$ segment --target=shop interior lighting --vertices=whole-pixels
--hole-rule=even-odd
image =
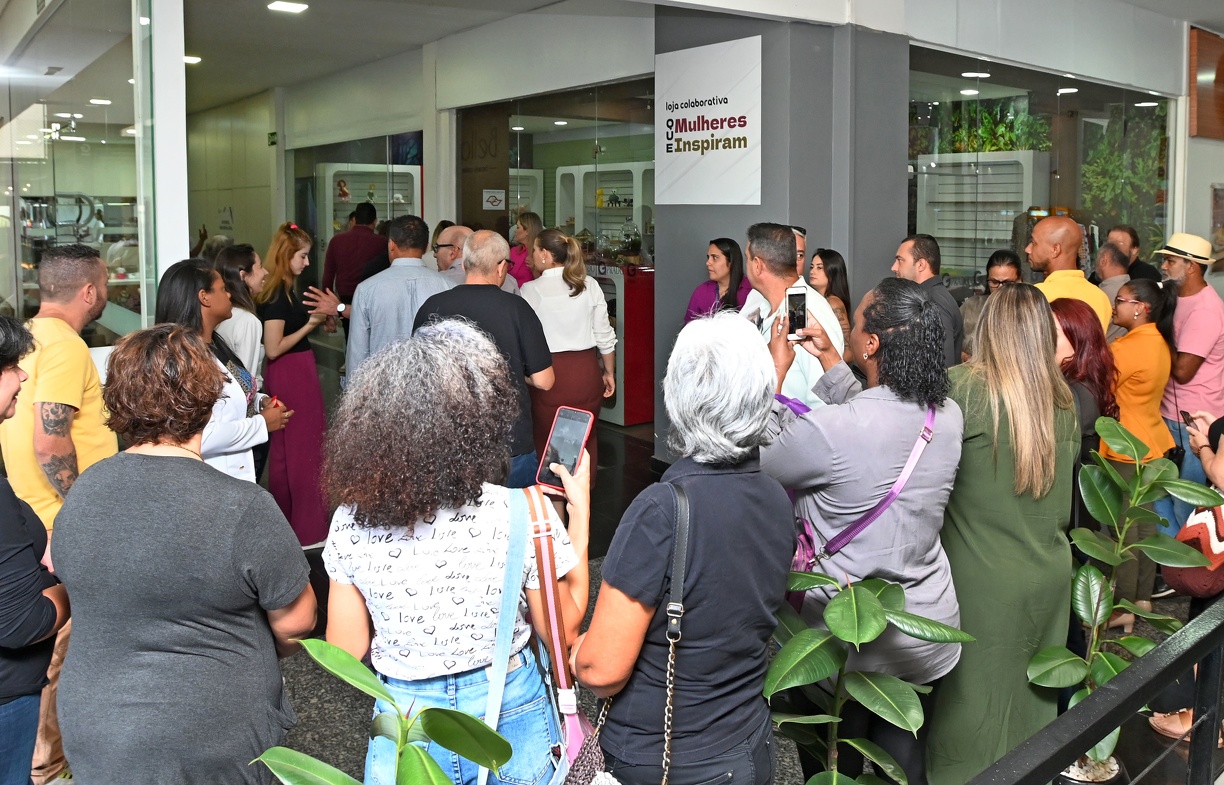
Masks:
[[[1143,102],[1138,102],[1133,105],[1136,107],[1147,108],[1154,107],[1158,106],[1158,102],[1152,101],[1145,101]]]
[[[68,113],[55,113],[54,116],[59,118],[72,119],[72,113]]]
[[[202,58],[198,56],[186,55],[182,58],[185,64],[197,64],[201,62]]]
[[[127,80],[128,84],[133,85],[135,84],[135,79],[133,78],[131,78]]]
[[[964,78],[978,78],[983,79],[990,78],[990,74],[986,72],[978,72],[971,71],[967,72],[964,72],[960,75]]]
[[[39,135],[33,134],[29,134],[25,137],[28,139],[37,140],[41,138]]]
[[[512,126],[510,130],[520,132],[525,130],[523,126]]]
[[[76,119],[81,119],[83,118],[83,114],[77,113],[75,113],[71,116]]]
[[[569,125],[568,124],[568,122],[563,120],[556,120],[555,122],[554,120],[554,125],[561,126]]]
[[[87,141],[85,137],[73,136],[61,136],[60,139],[62,141],[79,142],[83,142]]]
[[[139,24],[142,26],[148,26],[150,23],[150,17],[140,16],[139,19]]]
[[[974,89],[964,89],[959,91],[961,95],[968,96],[974,96],[979,94],[979,91]]]
[[[136,135],[136,128],[133,126],[129,126],[131,127],[124,128],[122,132],[127,135],[132,135],[132,136]]]
[[[32,143],[31,141],[25,140],[17,140],[16,143],[18,145],[31,145]]]
[[[89,103],[93,105],[104,106],[108,106],[112,104],[112,102],[110,99],[96,98],[89,99]]]
[[[281,0],[269,3],[267,7],[269,10],[288,13],[297,14],[302,12],[308,8],[308,4],[292,2],[285,2]]]
[[[1057,90],[1057,95],[1061,95],[1072,94],[1078,93],[1078,88],[1061,88]]]

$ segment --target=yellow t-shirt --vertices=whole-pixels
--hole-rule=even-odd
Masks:
[[[1068,298],[1081,300],[1090,306],[1099,318],[1104,332],[1108,332],[1112,319],[1113,304],[1108,296],[1098,287],[1088,281],[1082,270],[1059,270],[1048,273],[1043,282],[1035,284],[1050,303],[1059,298]]]
[[[18,497],[30,504],[48,530],[52,529],[54,519],[64,500],[48,480],[35,459],[33,447],[35,403],[60,403],[76,408],[70,432],[76,450],[78,471],[82,472],[93,464],[117,452],[117,437],[106,425],[103,413],[100,378],[87,346],[70,325],[59,318],[34,318],[26,323],[35,339],[35,349],[18,363],[29,376],[18,394],[14,416],[0,425],[0,449],[11,486]]]

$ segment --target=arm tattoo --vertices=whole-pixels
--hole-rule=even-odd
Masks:
[[[75,450],[66,455],[52,455],[40,467],[51,484],[61,496],[65,497],[79,475],[77,456]]]
[[[76,409],[69,405],[58,403],[38,403],[37,407],[44,432],[48,435],[55,436],[68,436]]]

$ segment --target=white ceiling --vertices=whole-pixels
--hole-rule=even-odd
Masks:
[[[1224,0],[1124,0],[1130,4],[1173,18],[1187,21],[1196,26],[1211,30],[1224,36]]]

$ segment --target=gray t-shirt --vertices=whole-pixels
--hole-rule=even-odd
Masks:
[[[308,566],[289,524],[269,494],[252,483],[232,478],[195,459],[120,453],[82,472],[55,521],[53,559],[72,600],[73,624],[71,643],[60,681],[58,707],[65,750],[77,780],[88,785],[111,783],[272,783],[267,767],[247,764],[269,747],[279,744],[296,719],[286,696],[266,612],[284,607],[298,597],[308,582]]]

